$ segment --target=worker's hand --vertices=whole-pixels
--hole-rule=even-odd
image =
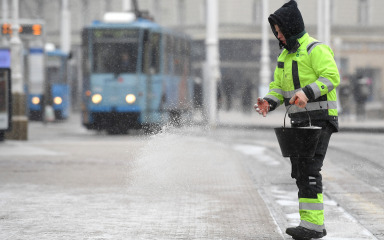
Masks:
[[[306,105],[308,101],[308,99],[305,93],[301,90],[297,92],[296,92],[294,96],[290,99],[289,103],[291,104],[295,104],[297,106],[301,108],[305,108]]]
[[[261,98],[258,98],[257,100],[257,104],[254,105],[254,107],[256,111],[257,113],[258,111],[258,113],[263,115],[263,117],[267,117],[266,116],[270,109],[270,107],[269,103],[265,100]]]

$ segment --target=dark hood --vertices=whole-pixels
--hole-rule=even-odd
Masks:
[[[269,16],[268,20],[271,26],[273,32],[277,39],[277,33],[275,30],[274,25],[277,24],[282,32],[287,42],[287,45],[283,45],[280,41],[280,46],[285,48],[290,51],[297,43],[297,39],[301,37],[305,34],[305,28],[303,19],[301,13],[298,8],[295,0],[291,0],[273,13]]]

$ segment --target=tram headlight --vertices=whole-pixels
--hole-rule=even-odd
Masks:
[[[95,104],[97,104],[101,102],[102,101],[102,97],[101,94],[94,94],[92,97],[92,102]]]
[[[53,100],[54,104],[59,105],[63,102],[61,97],[55,97]]]
[[[31,100],[32,104],[37,105],[40,103],[40,98],[35,96],[34,98],[33,96]]]
[[[133,94],[127,94],[125,99],[128,104],[133,104],[136,100],[136,96]]]

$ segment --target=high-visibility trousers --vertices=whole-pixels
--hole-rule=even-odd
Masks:
[[[322,127],[322,132],[316,149],[315,156],[311,158],[291,158],[292,170],[291,177],[296,179],[296,184],[298,188],[299,207],[300,219],[301,219],[300,226],[320,232],[322,232],[324,228],[324,212],[322,188],[322,175],[320,173],[327,150],[330,138],[335,129],[333,125],[325,120],[321,122],[311,123],[313,125]],[[298,126],[306,126],[302,124]]]

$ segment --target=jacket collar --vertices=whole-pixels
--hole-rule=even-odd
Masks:
[[[289,52],[288,50],[288,54],[295,53],[300,46],[302,45],[305,40],[309,38],[309,34],[307,33],[306,32],[303,36],[298,39],[297,40],[296,44]]]
[[[307,33],[305,33],[302,37],[298,39],[298,41],[300,44],[300,45],[306,40],[309,38],[309,34]]]

